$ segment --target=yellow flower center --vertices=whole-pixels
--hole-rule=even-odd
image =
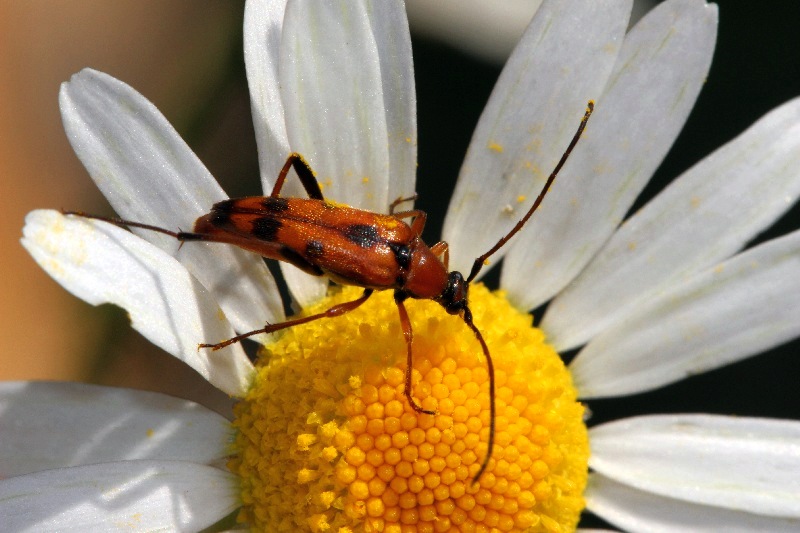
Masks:
[[[470,290],[470,308],[491,352],[495,367],[497,417],[495,446],[488,467],[477,483],[471,482],[486,454],[490,419],[488,371],[480,345],[460,317],[447,315],[439,305],[430,301],[406,301],[413,327],[413,396],[424,409],[436,411],[435,415],[419,414],[410,407],[404,395],[406,346],[390,290],[376,294],[357,310],[337,318],[320,320],[286,330],[274,344],[266,345],[251,391],[235,408],[236,452],[228,467],[241,477],[243,507],[239,519],[259,531],[365,532],[530,531],[573,531],[583,508],[589,450],[583,412],[567,370],[540,330],[531,327],[531,316],[514,310],[502,296],[474,283]],[[352,287],[340,289],[305,313],[317,313],[335,304],[357,298],[362,289]]]

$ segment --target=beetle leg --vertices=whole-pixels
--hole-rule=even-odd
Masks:
[[[403,302],[408,296],[401,291],[396,290],[394,294],[394,298],[399,312],[401,325],[407,346],[407,364],[405,376],[405,395],[410,405],[416,412],[425,414],[436,415],[434,411],[427,410],[418,405],[412,397],[412,365],[413,361],[412,354],[412,347],[413,335],[411,323],[407,312]]]
[[[278,197],[290,168],[293,167],[304,188],[311,199],[324,200],[323,196],[314,172],[302,156],[298,152],[293,152],[288,157],[279,174],[270,197]]]
[[[215,344],[199,344],[197,349],[204,348],[210,348],[213,350],[218,350],[252,336],[263,333],[267,334],[276,332],[287,328],[325,318],[330,318],[340,316],[357,308],[365,302],[373,294],[373,289],[365,289],[363,293],[358,299],[333,306],[325,311],[314,315],[286,321],[276,324],[268,324],[263,328],[238,335],[225,341]]]
[[[410,226],[411,229],[417,237],[421,237],[422,232],[426,223],[427,217],[427,212],[420,210],[411,210],[392,214],[394,217],[399,219],[408,218],[414,218]]]
[[[449,271],[449,244],[445,241],[439,241],[429,248],[435,256],[440,257],[445,269]]]
[[[414,193],[411,197],[404,197],[400,196],[393,201],[389,206],[389,215],[395,215],[394,209],[400,204],[409,201],[414,201],[418,198],[418,194]]]

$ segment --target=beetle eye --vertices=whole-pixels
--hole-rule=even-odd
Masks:
[[[458,314],[463,310],[466,305],[467,298],[468,286],[460,272],[454,271],[449,274],[448,281],[448,285],[443,295],[442,303],[447,313],[453,315]]]

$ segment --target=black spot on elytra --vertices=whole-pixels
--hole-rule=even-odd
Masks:
[[[213,205],[210,214],[209,220],[212,225],[217,227],[224,226],[229,222],[231,214],[233,211],[234,202],[230,200],[224,200]]]
[[[219,227],[224,227],[229,223],[230,219],[230,215],[227,213],[223,213],[212,211],[211,215],[209,220],[212,226]]]
[[[345,229],[344,236],[350,241],[363,248],[368,249],[374,247],[379,241],[378,231],[374,226],[362,224],[352,224]]]
[[[411,248],[407,245],[395,243],[389,243],[389,246],[395,255],[395,259],[400,267],[406,269],[409,267],[411,259]]]
[[[306,245],[306,255],[310,258],[318,258],[322,256],[324,252],[324,246],[321,241],[313,240],[309,240]]]
[[[273,213],[277,213],[282,212],[287,210],[289,206],[287,198],[277,197],[266,197],[262,202],[262,207],[268,212]]]
[[[216,214],[230,214],[233,210],[235,204],[234,200],[229,199],[222,201],[218,202],[213,205],[211,211]]]
[[[254,236],[261,240],[271,242],[275,241],[279,230],[282,226],[281,222],[271,217],[264,216],[254,220],[252,224],[252,231]]]

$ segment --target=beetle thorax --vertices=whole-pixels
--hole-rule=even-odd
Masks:
[[[449,280],[447,270],[439,259],[424,242],[418,239],[412,244],[409,264],[405,270],[401,289],[411,297],[419,299],[435,299],[448,289]]]

